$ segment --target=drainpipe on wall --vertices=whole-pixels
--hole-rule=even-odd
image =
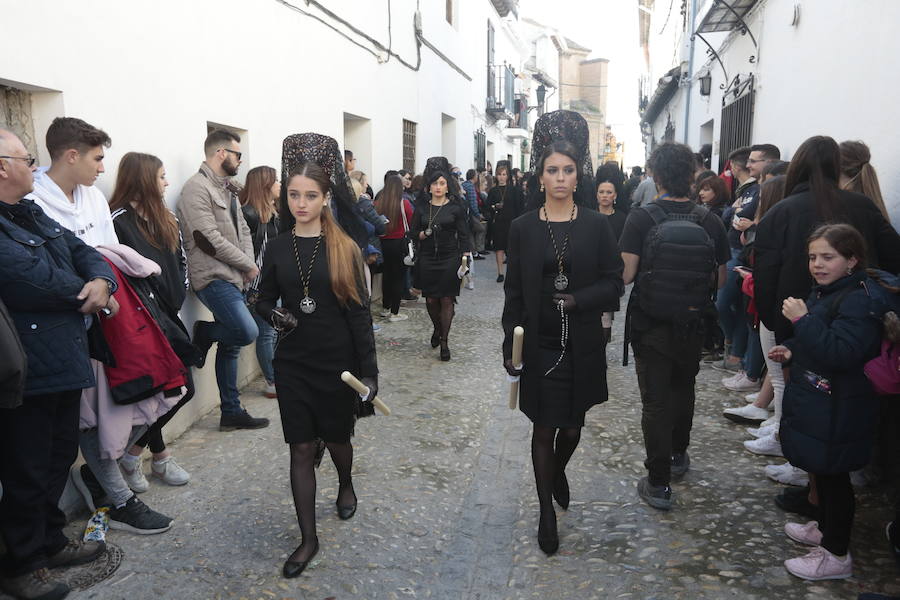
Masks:
[[[693,35],[691,35],[690,39],[687,81],[685,111],[683,133],[683,143],[688,145],[690,111],[691,107],[691,97],[692,85],[695,42]],[[696,20],[697,12],[697,0],[691,0],[691,15],[689,25],[689,31],[693,33],[694,24]]]

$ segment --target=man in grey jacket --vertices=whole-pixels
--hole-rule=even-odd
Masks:
[[[238,204],[238,188],[229,178],[236,175],[241,161],[240,137],[231,131],[215,130],[207,136],[204,146],[206,159],[201,165],[199,172],[190,178],[183,188],[177,211],[186,251],[190,283],[200,301],[213,313],[214,321],[197,321],[194,326],[193,341],[204,357],[213,343],[218,342],[216,357],[216,374],[221,406],[220,430],[249,429],[267,427],[270,421],[264,418],[252,418],[241,405],[237,385],[238,358],[241,348],[254,342],[258,335],[258,328],[245,303],[243,289],[259,272],[255,263],[251,234]]]

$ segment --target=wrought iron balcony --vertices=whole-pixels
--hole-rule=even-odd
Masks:
[[[487,114],[497,120],[516,121],[515,90],[515,74],[508,65],[488,65],[488,90],[486,108]]]

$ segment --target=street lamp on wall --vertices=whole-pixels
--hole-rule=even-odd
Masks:
[[[700,96],[709,96],[711,92],[711,74],[708,73],[703,76],[699,78],[700,88]]]

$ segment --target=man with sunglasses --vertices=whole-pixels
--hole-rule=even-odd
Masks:
[[[28,196],[38,204],[47,215],[74,233],[80,239],[92,247],[118,243],[106,197],[94,184],[100,175],[105,172],[103,161],[105,157],[104,150],[111,145],[111,139],[105,132],[77,118],[59,117],[52,122],[46,134],[46,145],[51,158],[51,166],[39,168],[34,177],[34,192]]]
[[[15,135],[0,128],[0,257],[0,299],[6,305],[27,356],[28,363],[21,405],[0,408],[0,477],[4,490],[0,504],[0,534],[7,549],[0,577],[0,590],[16,598],[64,598],[70,587],[50,576],[48,569],[91,562],[104,551],[103,543],[70,541],[63,532],[67,518],[57,505],[78,452],[80,401],[82,390],[95,386],[94,372],[90,362],[84,318],[105,308],[116,288],[115,275],[99,253],[47,215],[28,195],[33,189],[34,159]]]
[[[251,233],[238,203],[238,186],[229,179],[236,175],[241,162],[240,137],[231,131],[217,129],[208,134],[204,146],[206,159],[201,165],[199,171],[188,180],[182,190],[177,212],[186,251],[190,283],[200,301],[212,312],[215,321],[197,321],[194,326],[193,342],[200,350],[203,358],[200,363],[201,369],[212,344],[218,342],[215,368],[221,404],[220,431],[268,427],[268,418],[254,418],[241,406],[237,384],[238,358],[241,348],[254,342],[258,335],[258,328],[245,303],[244,290],[259,272],[255,262]]]

